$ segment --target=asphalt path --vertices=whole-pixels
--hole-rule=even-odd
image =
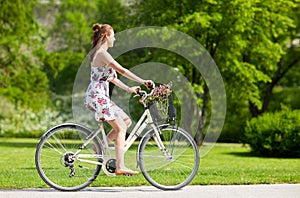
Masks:
[[[62,192],[51,189],[22,189],[10,190],[0,189],[0,198],[58,198],[62,197],[83,198],[124,198],[188,198],[257,198],[300,198],[300,184],[276,184],[272,185],[220,185],[198,186],[187,186],[180,190],[174,191],[163,191],[150,186],[128,187],[111,187],[89,188],[76,192]]]

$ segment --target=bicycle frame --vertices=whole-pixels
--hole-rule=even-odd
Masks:
[[[95,164],[100,165],[101,165],[105,162],[97,162],[81,158],[100,158],[104,159],[104,155],[106,155],[110,158],[111,156],[110,150],[113,150],[113,148],[109,147],[105,131],[103,125],[103,123],[100,123],[100,126],[98,130],[92,133],[86,138],[87,140],[77,151],[74,155],[74,156],[78,156],[76,160],[83,162]],[[125,141],[124,153],[125,152],[126,152],[140,135],[147,125],[150,125],[154,131],[155,134],[154,139],[159,148],[166,156],[167,157],[169,156],[163,144],[159,135],[159,130],[153,122],[153,120],[149,110],[145,105],[145,110],[144,112],[135,126]],[[104,150],[105,154],[103,155],[93,154],[80,154],[80,151],[86,146],[95,138],[96,138],[100,132],[103,138],[101,143],[104,148]]]
[[[152,117],[148,108],[145,108],[145,110],[141,117],[132,131],[128,137],[125,142],[125,152],[130,148],[133,143],[140,135],[147,125],[150,125],[155,132],[156,136],[159,137],[159,132],[156,126],[153,122],[153,121]],[[159,139],[157,139],[157,142],[156,142],[160,149],[163,150],[164,148],[162,141]]]

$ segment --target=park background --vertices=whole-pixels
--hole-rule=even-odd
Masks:
[[[247,183],[263,183],[282,182],[299,183],[300,133],[300,0],[146,0],[76,0],[52,0],[18,0],[14,1],[2,0],[0,10],[0,45],[0,134],[2,147],[8,148],[17,147],[34,148],[36,142],[29,139],[16,139],[11,138],[37,138],[53,125],[72,120],[71,98],[74,79],[78,69],[91,47],[90,41],[93,23],[110,23],[116,32],[142,26],[157,26],[171,28],[187,34],[202,44],[214,60],[222,75],[226,87],[227,103],[226,121],[219,139],[219,151],[235,148],[239,151],[230,151],[238,158],[258,156],[270,161],[252,161],[256,164],[277,163],[278,166],[290,166],[292,173],[282,180],[256,180]],[[209,122],[210,112],[210,97],[208,88],[201,75],[192,64],[180,56],[165,50],[144,48],[131,51],[117,58],[120,63],[129,69],[136,65],[148,62],[160,62],[177,68],[189,81],[192,85],[202,112],[199,122],[199,129],[195,139],[200,146]],[[213,170],[213,161],[205,174],[219,175],[218,168]],[[198,183],[218,183],[218,178],[209,179]],[[278,163],[277,159],[286,159],[293,161]],[[253,175],[260,173],[264,174],[262,169],[254,171]],[[237,143],[226,148],[225,143]],[[10,159],[7,163],[14,163],[15,159]],[[226,167],[226,159],[222,164]],[[228,175],[236,175],[229,171]],[[3,149],[1,155],[6,155]],[[221,156],[219,163],[224,160]],[[271,167],[274,172],[279,171]],[[23,184],[16,184],[19,188]],[[243,153],[238,154],[241,148]]]

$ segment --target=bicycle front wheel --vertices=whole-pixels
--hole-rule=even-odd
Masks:
[[[102,148],[97,139],[95,138],[84,147],[82,146],[88,138],[91,133],[88,129],[82,126],[74,124],[63,124],[53,128],[43,135],[37,147],[35,158],[36,166],[38,172],[41,178],[50,186],[58,190],[65,191],[74,191],[79,190],[87,186],[96,179],[100,171],[101,167],[100,163],[102,154]]]
[[[160,126],[160,138],[166,150],[162,151],[157,144],[156,136],[153,130],[145,134],[140,146],[139,153],[139,162],[141,170],[146,180],[154,186],[160,189],[165,190],[176,190],[181,188],[187,185],[195,176],[197,172],[199,166],[200,160],[199,152],[194,140],[187,132],[180,128],[171,126]]]

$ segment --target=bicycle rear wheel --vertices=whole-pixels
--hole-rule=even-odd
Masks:
[[[65,191],[74,191],[79,190],[87,186],[95,180],[99,173],[101,168],[100,162],[102,154],[102,148],[98,141],[95,137],[88,145],[83,148],[81,147],[88,138],[87,138],[91,133],[88,129],[82,126],[74,124],[64,124],[52,128],[42,136],[37,148],[35,156],[36,168],[41,178],[50,186],[58,190]],[[81,149],[77,156],[75,153]]]
[[[187,185],[195,176],[197,172],[199,166],[200,160],[199,152],[197,147],[193,139],[187,132],[180,128],[171,126],[159,126],[161,132],[160,137],[166,150],[165,154],[160,148],[159,148],[154,139],[156,136],[153,130],[145,134],[140,146],[139,153],[139,162],[141,170],[146,180],[154,186],[160,189],[165,190],[176,190],[181,188]]]

